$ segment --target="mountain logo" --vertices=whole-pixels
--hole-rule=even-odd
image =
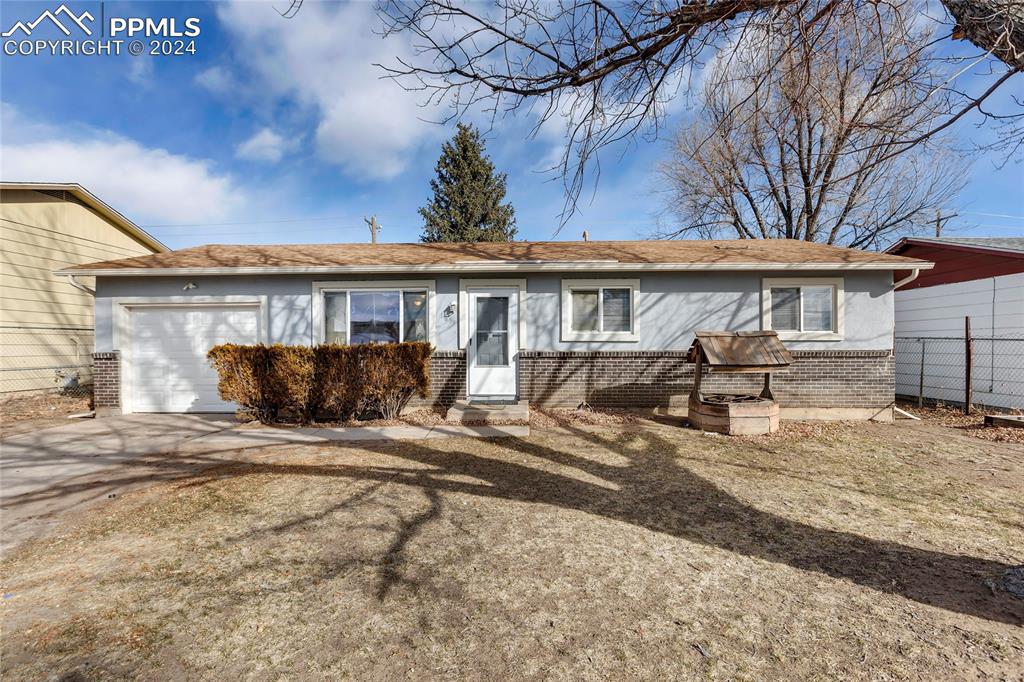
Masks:
[[[10,37],[20,30],[26,36],[31,36],[33,31],[45,20],[49,20],[62,32],[68,37],[72,33],[58,17],[62,14],[66,21],[70,21],[89,36],[93,35],[91,29],[85,24],[85,20],[94,21],[93,15],[87,11],[77,15],[68,8],[65,4],[61,4],[55,11],[46,10],[33,21],[29,22],[18,21],[8,30],[2,33],[2,37]]]

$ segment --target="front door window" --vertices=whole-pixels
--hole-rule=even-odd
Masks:
[[[498,297],[476,298],[476,318],[477,322],[476,335],[477,351],[476,358],[478,366],[507,366],[509,362],[509,344],[508,319],[509,301],[508,297]]]

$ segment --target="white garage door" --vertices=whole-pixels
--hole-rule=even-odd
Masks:
[[[260,318],[258,307],[234,307],[196,306],[192,307],[160,307],[132,309],[130,313],[131,346],[130,353],[130,409],[135,412],[233,412],[235,405],[220,400],[217,390],[217,375],[204,356],[212,346],[223,343],[253,344],[258,342]]]

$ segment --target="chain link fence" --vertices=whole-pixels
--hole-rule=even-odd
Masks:
[[[91,357],[94,345],[94,329],[82,327],[33,327],[0,325],[0,347],[2,351],[0,362],[0,395],[6,398],[49,392],[54,392],[73,397],[84,397],[92,395]]]
[[[1004,409],[1024,409],[1024,336],[971,337],[969,345],[964,337],[895,337],[896,378],[896,396],[923,404],[942,403],[963,406],[968,388],[967,376],[968,354],[970,357],[970,380],[971,403],[976,406]]]

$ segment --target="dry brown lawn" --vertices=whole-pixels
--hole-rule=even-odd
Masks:
[[[74,397],[61,395],[56,393],[44,393],[28,396],[17,395],[0,399],[0,438],[51,427],[69,424],[68,415],[89,412],[91,408],[91,398],[87,396]]]
[[[277,447],[190,478],[126,495],[64,524],[55,533],[24,545],[3,561],[2,679],[337,679],[525,678],[838,679],[1020,679],[1024,671],[1024,601],[1004,591],[1004,572],[1024,562],[1024,446],[987,442],[933,424],[796,426],[769,438],[729,439],[664,425],[639,423],[539,428],[528,439],[420,441],[365,447]]]

